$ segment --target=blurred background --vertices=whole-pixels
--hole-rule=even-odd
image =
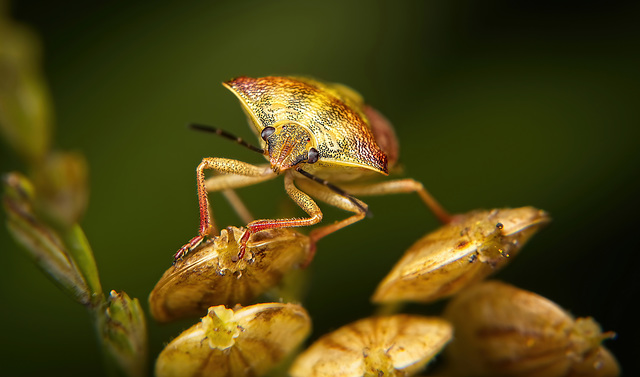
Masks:
[[[194,172],[202,157],[216,155],[261,164],[262,157],[220,138],[186,129],[187,122],[213,124],[255,141],[237,101],[220,83],[235,76],[306,75],[351,86],[396,124],[405,176],[417,179],[452,212],[530,205],[549,211],[553,219],[496,278],[544,295],[577,316],[592,316],[607,330],[618,332],[617,339],[605,343],[619,359],[625,375],[637,375],[638,332],[636,301],[640,298],[640,284],[636,267],[640,183],[639,102],[640,64],[640,4],[636,2],[430,1],[238,1],[146,2],[138,1],[56,2],[25,0],[12,2],[12,18],[31,27],[41,37],[44,70],[55,109],[55,145],[60,149],[81,151],[88,159],[90,171],[90,203],[82,224],[95,253],[104,289],[122,290],[141,300],[146,311],[148,294],[172,260],[173,253],[197,232],[199,218]],[[2,375],[102,375],[100,354],[89,315],[54,286],[20,251],[3,226],[0,230],[3,270],[0,274],[0,320]],[[314,319],[314,337],[371,313],[370,294],[407,247],[439,224],[414,194],[364,198],[375,215],[321,240],[313,265],[305,305]],[[297,215],[279,179],[237,191],[257,217],[268,218],[287,210]],[[149,319],[151,358],[193,320],[161,327]],[[219,225],[243,225],[221,196],[211,195]],[[23,169],[5,144],[0,145],[0,172]],[[343,218],[346,214],[323,205],[327,222]],[[409,307],[415,312],[438,313],[438,305]]]

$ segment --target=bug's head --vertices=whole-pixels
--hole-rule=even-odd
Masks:
[[[319,156],[314,137],[308,129],[292,122],[272,127],[265,127],[261,132],[261,137],[266,143],[266,149],[272,169],[277,173],[291,168],[301,163],[314,163],[318,161]]]

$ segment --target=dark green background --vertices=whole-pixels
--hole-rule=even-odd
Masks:
[[[85,153],[90,165],[91,203],[82,224],[94,250],[104,288],[122,290],[144,302],[177,248],[197,232],[198,218],[194,169],[203,156],[229,157],[257,163],[263,158],[227,141],[186,129],[191,120],[216,125],[254,141],[236,98],[219,84],[234,75],[305,74],[354,87],[396,125],[406,175],[421,181],[452,213],[484,208],[531,205],[548,210],[555,219],[497,277],[546,296],[578,316],[594,316],[604,329],[618,332],[617,340],[607,342],[629,375],[635,375],[639,347],[635,303],[639,298],[638,268],[639,164],[639,5],[632,2],[594,4],[518,1],[387,1],[353,2],[335,0],[312,2],[286,1],[155,2],[154,6],[138,1],[67,2],[19,1],[13,6],[14,18],[32,26],[43,40],[45,70],[56,109],[56,146]],[[93,375],[101,371],[100,356],[90,321],[84,309],[64,296],[22,254],[2,227],[0,231],[3,270],[0,274],[1,375]],[[374,288],[409,245],[438,224],[414,194],[366,199],[375,215],[323,240],[311,269],[312,278],[306,304],[314,320],[315,336],[372,312],[368,299]],[[257,217],[272,217],[289,204],[280,180],[238,191]],[[160,327],[149,321],[152,357],[189,322]],[[242,225],[219,195],[212,198],[220,224]],[[0,171],[20,168],[4,144],[0,154]],[[324,206],[327,222],[346,215]],[[408,308],[433,313],[437,306]]]

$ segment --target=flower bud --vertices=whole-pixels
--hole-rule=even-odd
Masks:
[[[576,320],[556,304],[541,296],[497,281],[489,281],[470,288],[462,292],[449,303],[443,315],[454,324],[456,336],[447,349],[447,359],[455,376],[510,376],[545,377],[588,376],[611,377],[619,375],[619,368],[615,359],[600,343],[605,339],[613,337],[613,333],[603,333],[597,323],[591,318],[580,318]]]
[[[309,250],[309,238],[291,229],[270,229],[251,234],[244,258],[238,261],[239,241],[245,229],[230,227],[221,231],[220,235],[186,256],[183,260],[179,260],[167,270],[156,285],[149,298],[151,311],[155,319],[161,322],[166,322],[182,318],[201,316],[207,312],[207,308],[213,305],[222,305],[233,306],[237,304],[244,305],[250,303],[260,295],[280,282],[287,271],[297,266],[304,261]]]
[[[107,364],[117,366],[117,370],[126,372],[128,376],[145,376],[147,371],[147,331],[144,313],[137,298],[132,300],[125,292],[118,293],[112,289],[105,310],[104,322],[101,328],[102,338],[107,354],[113,359],[113,363]]]
[[[42,220],[38,213],[34,212],[34,188],[30,181],[20,174],[15,172],[7,174],[4,178],[4,188],[3,203],[7,216],[7,226],[14,239],[21,245],[36,265],[56,283],[64,291],[83,305],[89,306],[97,301],[95,297],[99,291],[94,292],[82,273],[83,265],[79,265],[73,251],[65,241],[65,236]],[[97,280],[97,271],[94,276],[86,276],[90,279]],[[81,233],[81,229],[76,231]]]
[[[52,114],[49,92],[42,74],[41,63],[41,48],[39,40],[33,32],[24,26],[10,20],[5,9],[5,4],[0,4],[0,136],[7,140],[7,145],[29,163],[35,163],[43,158],[48,151],[51,143],[52,127]]]
[[[379,285],[371,300],[376,303],[390,303],[402,301],[410,301],[426,303],[455,294],[463,288],[486,277],[504,266],[511,258],[517,254],[525,243],[543,225],[551,221],[546,212],[529,206],[515,209],[496,209],[489,211],[477,211],[455,216],[452,221],[414,243]]]
[[[82,154],[74,152],[52,152],[45,157],[37,169],[33,170],[33,181],[39,198],[38,207],[54,224],[64,229],[68,229],[81,220],[88,203],[88,163]]]
[[[198,323],[185,331],[166,346],[160,354],[156,363],[155,373],[157,377],[182,376],[262,376],[286,357],[310,334],[311,321],[306,311],[297,304],[267,303],[240,308],[228,309],[221,305],[209,308],[208,314]]]
[[[452,337],[452,327],[448,322],[439,318],[399,314],[397,315],[366,318],[344,326],[320,338],[296,358],[289,372],[292,377],[349,377],[410,376],[420,371],[444,346]]]

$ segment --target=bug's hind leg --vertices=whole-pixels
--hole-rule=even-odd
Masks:
[[[413,179],[402,179],[363,184],[346,184],[341,186],[351,194],[361,196],[372,196],[416,192],[429,209],[433,212],[437,219],[444,224],[451,222],[452,217],[428,191],[424,188],[423,184]]]

